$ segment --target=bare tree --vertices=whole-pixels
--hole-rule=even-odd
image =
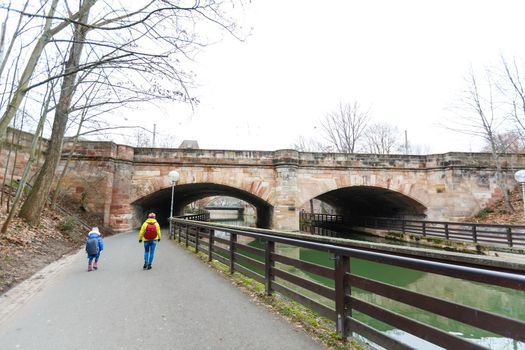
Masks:
[[[5,68],[10,56],[17,37],[21,34],[20,31],[22,27],[22,23],[24,17],[22,13],[19,14],[19,18],[11,37],[9,41],[9,45],[4,52],[5,39],[7,30],[7,23],[9,16],[9,10],[6,15],[6,18],[2,25],[2,29],[0,45],[0,76],[2,76]],[[27,0],[22,8],[22,12],[26,10],[29,4],[29,0]]]
[[[507,186],[504,180],[505,175],[503,172],[499,154],[498,143],[498,134],[503,133],[506,119],[506,113],[503,107],[503,103],[496,98],[497,89],[492,75],[487,70],[483,79],[479,81],[472,67],[466,79],[467,87],[462,99],[462,115],[454,120],[455,126],[451,129],[458,132],[471,135],[482,138],[486,143],[490,151],[496,170],[496,182],[503,192],[505,207],[509,212],[513,212],[514,210],[510,202]]]
[[[90,23],[83,23],[78,19],[88,6],[94,6],[98,1],[82,1],[78,12],[72,13],[66,0],[51,0],[47,14],[42,12],[47,1],[35,12],[0,5],[0,9],[16,12],[30,19],[38,18],[44,21],[40,34],[27,61],[17,84],[12,87],[14,92],[1,115],[0,122],[0,143],[8,126],[28,92],[41,86],[54,79],[62,79],[66,75],[97,67],[98,73],[112,78],[113,96],[120,96],[125,92],[139,94],[155,99],[161,98],[194,102],[187,89],[194,75],[181,69],[181,60],[190,58],[193,51],[206,43],[198,41],[195,29],[200,22],[209,21],[234,34],[234,22],[225,18],[220,10],[222,4],[214,0],[200,1],[188,6],[183,6],[179,2],[167,0],[138,0],[121,7],[112,7],[108,2],[98,2],[97,17]],[[63,46],[71,44],[71,39],[63,30],[74,24],[83,26],[92,33],[89,39],[84,42],[87,51],[91,53],[91,58],[77,65],[76,69],[53,76],[41,76],[37,81],[39,60],[50,41],[55,45],[51,49],[58,51],[68,51]],[[69,13],[68,17],[61,17],[58,13]],[[61,3],[63,10],[56,10]]]
[[[426,155],[430,154],[431,150],[431,147],[427,144],[413,144],[409,142],[408,143],[408,154],[419,155]]]
[[[81,23],[88,23],[88,19],[90,11],[96,0],[86,0],[81,6],[79,19],[80,23],[75,24],[75,28],[69,53],[69,57],[64,66],[64,78],[62,81],[59,100],[56,108],[53,125],[52,136],[48,147],[46,159],[39,173],[32,190],[25,201],[20,210],[19,216],[23,218],[29,223],[35,225],[39,222],[41,213],[46,203],[53,180],[54,174],[61,156],[63,140],[68,119],[71,103],[76,86],[76,79],[82,53],[88,30],[88,28]]]
[[[516,130],[513,130],[501,133],[495,135],[496,148],[497,152],[502,154],[507,153],[521,153],[525,152],[525,140],[523,136]],[[482,151],[487,152],[491,152],[493,146],[486,140],[482,148]]]
[[[390,154],[398,149],[400,145],[399,139],[399,131],[397,127],[386,123],[374,123],[366,128],[364,135],[365,141],[364,149],[367,152],[375,154]]]
[[[503,93],[510,106],[510,113],[509,111],[510,118],[517,129],[512,134],[518,134],[521,139],[525,139],[525,77],[523,77],[516,59],[513,59],[510,63],[503,57],[501,58],[504,78],[500,86]]]
[[[318,141],[312,138],[308,138],[301,136],[299,136],[296,142],[291,145],[292,148],[298,151],[303,152],[332,152],[332,146],[325,145]]]
[[[358,102],[354,101],[353,103],[340,103],[338,109],[327,114],[322,124],[322,128],[326,141],[338,152],[349,153],[353,153],[357,150],[357,146],[364,133],[369,119],[369,111],[362,110]]]
[[[134,135],[133,140],[134,138],[133,146],[138,147],[152,147],[152,136],[151,134],[146,132],[143,128],[137,128],[134,133]]]
[[[163,148],[176,148],[178,143],[176,137],[172,135],[158,134],[157,137],[157,141],[158,147]]]
[[[136,10],[128,10],[124,8],[112,8],[106,3],[101,3],[101,9],[108,12],[95,11],[96,16],[90,23],[88,20],[91,8],[96,4],[96,0],[79,1],[79,8],[74,19],[53,17],[54,20],[65,21],[73,24],[73,37],[69,38],[65,34],[52,38],[56,46],[67,45],[69,49],[63,72],[59,75],[47,77],[24,87],[24,91],[36,89],[54,79],[61,79],[62,85],[53,123],[53,127],[46,159],[31,191],[18,214],[32,224],[38,223],[40,214],[47,200],[54,174],[61,156],[62,145],[73,104],[74,95],[82,90],[77,80],[78,73],[86,71],[97,76],[104,75],[107,86],[113,90],[114,103],[121,104],[121,92],[140,98],[176,100],[193,103],[193,99],[189,95],[188,88],[191,84],[193,77],[182,69],[180,57],[189,57],[193,49],[200,46],[194,31],[197,22],[204,20],[212,22],[231,32],[232,28],[229,24],[224,22],[219,10],[220,4],[212,0],[197,2],[188,7],[181,7],[177,2],[165,0],[149,0]],[[7,116],[1,121],[8,122]],[[46,24],[50,17],[46,15]]]
[[[30,81],[38,64],[40,58],[46,45],[50,42],[50,38],[69,26],[70,22],[65,19],[54,27],[52,26],[58,3],[58,0],[52,0],[52,1],[43,26],[42,32],[35,45],[26,64],[18,83],[16,89],[13,93],[11,99],[8,104],[0,119],[0,148],[5,138],[6,131],[9,124],[18,110],[27,93],[31,88],[29,87]],[[73,20],[79,17],[77,12],[68,20]],[[24,8],[20,13],[24,13],[25,7]]]

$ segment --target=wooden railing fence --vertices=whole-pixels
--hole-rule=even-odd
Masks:
[[[525,292],[525,278],[523,271],[495,269],[484,265],[480,259],[479,266],[471,262],[468,267],[454,262],[430,260],[425,258],[364,250],[271,234],[266,230],[221,225],[175,218],[172,222],[173,233],[178,241],[208,255],[208,260],[216,259],[227,265],[231,273],[237,271],[264,284],[268,295],[278,292],[306,306],[321,315],[334,320],[337,333],[344,339],[353,334],[358,334],[387,349],[412,349],[410,345],[358,320],[354,315],[356,311],[439,346],[451,349],[487,349],[465,338],[395,312],[359,297],[354,291],[358,289],[450,319],[508,338],[525,346],[525,322],[483,310],[482,306],[463,305],[451,300],[440,298],[357,275],[352,268],[352,260],[356,258],[416,270]],[[328,253],[333,256],[334,266],[330,268],[279,254],[276,250],[277,244],[310,249]],[[332,281],[333,289],[308,278],[308,274],[313,274]],[[264,242],[262,250],[244,243],[248,239],[256,239]],[[285,267],[292,267],[297,273],[286,272]],[[309,292],[318,297],[313,298]]]

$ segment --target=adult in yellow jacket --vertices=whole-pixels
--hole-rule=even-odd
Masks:
[[[149,213],[148,217],[144,223],[143,223],[139,232],[139,243],[143,243],[141,242],[144,241],[144,262],[143,269],[151,270],[155,250],[157,242],[159,242],[161,238],[161,232],[160,227],[156,219],[155,213]]]

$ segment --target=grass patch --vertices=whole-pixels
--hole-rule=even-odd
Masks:
[[[417,235],[410,234],[409,237],[409,239],[417,242],[421,240],[421,236]]]
[[[475,217],[480,219],[484,219],[487,215],[494,212],[494,210],[492,208],[488,207],[481,209],[476,215]]]
[[[439,245],[445,244],[447,243],[445,239],[436,237],[425,237],[428,242]]]
[[[73,217],[69,216],[70,217],[66,217],[63,221],[59,223],[58,228],[60,231],[64,233],[72,231],[75,226],[75,220]]]
[[[404,240],[404,234],[399,232],[388,231],[386,238],[393,239],[399,239]]]

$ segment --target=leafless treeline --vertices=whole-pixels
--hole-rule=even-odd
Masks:
[[[114,109],[137,102],[167,100],[192,104],[196,102],[190,93],[195,77],[186,67],[195,52],[206,45],[210,31],[218,29],[236,35],[237,31],[234,20],[224,13],[225,6],[233,6],[234,1],[224,2],[212,0],[188,1],[162,0],[37,0],[0,1],[0,84],[0,151],[8,155],[8,160],[14,162],[16,158],[6,147],[6,131],[9,126],[20,128],[31,124],[36,136],[48,125],[52,131],[45,161],[34,178],[31,189],[18,214],[32,224],[37,224],[42,210],[53,190],[53,179],[60,157],[66,133],[74,135],[73,141],[86,134],[107,132],[128,126],[122,121],[109,123],[99,116]],[[30,158],[19,184],[14,203],[10,203],[9,216],[2,227],[4,233],[16,209],[34,163],[40,140],[35,136]],[[3,186],[11,180],[5,173]]]

